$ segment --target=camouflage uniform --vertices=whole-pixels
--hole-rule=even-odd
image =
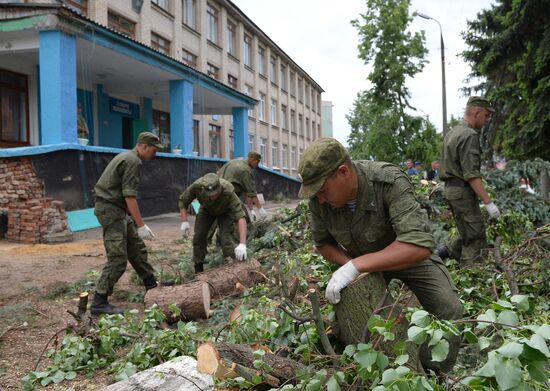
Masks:
[[[478,131],[472,128],[465,122],[462,122],[456,126],[444,137],[442,154],[440,179],[445,182],[444,196],[454,216],[459,235],[448,245],[450,256],[455,259],[468,262],[478,259],[481,255],[481,250],[487,248],[486,229],[483,217],[480,210],[478,197],[468,183],[470,179],[481,177],[480,168],[480,159],[481,151]]]
[[[229,181],[233,186],[238,197],[240,198],[243,193],[248,197],[255,197],[257,194],[254,181],[252,177],[252,169],[249,165],[246,160],[238,159],[234,159],[224,164],[219,172],[219,177]],[[242,202],[242,207],[246,217],[247,224],[251,222],[251,220],[246,210],[245,204]]]
[[[142,239],[138,236],[136,224],[128,214],[124,197],[137,197],[142,163],[135,149],[117,155],[108,165],[94,188],[95,194],[95,208],[94,212],[103,229],[103,237],[107,260],[95,291],[102,296],[110,296],[116,283],[125,271],[128,259],[142,281],[154,281],[154,271],[147,259],[147,249]]]
[[[413,187],[405,173],[396,166],[382,162],[358,161],[353,163],[358,174],[358,186],[355,212],[347,207],[335,208],[327,203],[321,204],[316,197],[311,198],[309,204],[312,217],[313,240],[317,246],[329,245],[342,246],[350,257],[354,258],[369,253],[380,251],[395,241],[412,244],[433,250],[435,244],[429,228],[426,212],[421,208],[414,195]],[[437,255],[432,254],[430,258],[407,269],[382,273],[387,282],[395,278],[404,282],[415,294],[424,308],[430,313],[441,319],[456,319],[462,317],[462,306],[446,267]],[[450,342],[449,354],[446,360],[440,363],[431,361],[431,352],[426,341],[421,347],[420,358],[424,368],[447,371],[451,369],[456,359],[460,344],[460,338],[454,337]]]
[[[234,227],[238,220],[245,217],[240,201],[234,191],[233,185],[229,182],[223,179],[219,179],[219,183],[221,187],[221,193],[218,199],[213,200],[208,197],[204,192],[206,185],[205,177],[201,177],[192,184],[180,195],[178,205],[180,210],[189,208],[188,207],[195,198],[200,202],[201,207],[195,221],[193,243],[193,261],[195,265],[203,263],[207,252],[207,243],[209,230],[216,220],[219,227],[223,256],[235,258],[234,250],[236,245],[234,237]]]

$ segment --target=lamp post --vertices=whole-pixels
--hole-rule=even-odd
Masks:
[[[418,12],[417,15],[422,18],[435,21],[438,25],[440,30],[440,38],[441,58],[442,80],[442,100],[443,122],[442,126],[443,136],[444,138],[448,130],[447,125],[446,93],[445,70],[445,63],[444,46],[444,42],[442,32],[442,28],[440,22],[434,18],[428,15]]]

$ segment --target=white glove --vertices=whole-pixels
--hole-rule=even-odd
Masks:
[[[500,212],[497,206],[492,202],[489,202],[491,203],[485,205],[491,219],[496,219],[500,216]]]
[[[235,253],[237,260],[241,261],[245,259],[246,259],[246,255],[247,249],[245,244],[241,243],[235,249]]]
[[[342,266],[335,272],[333,274],[327,286],[326,290],[325,295],[327,299],[330,303],[335,304],[340,301],[340,291],[352,282],[359,274],[359,272],[350,259],[346,264]]]
[[[184,221],[181,223],[180,230],[181,232],[183,237],[187,237],[189,234],[190,229],[190,225],[189,225],[188,221]]]
[[[267,214],[266,210],[262,207],[258,209],[258,210],[260,217],[262,220],[267,218]]]
[[[143,226],[138,228],[138,235],[141,239],[146,240],[153,240],[155,237],[154,233],[152,231],[147,225],[143,225]]]
[[[254,210],[250,210],[249,213],[251,221],[254,222],[258,221],[258,217]]]

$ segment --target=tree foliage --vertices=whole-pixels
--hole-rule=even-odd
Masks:
[[[469,48],[462,55],[472,66],[471,78],[481,78],[481,83],[465,89],[468,94],[472,91],[482,91],[493,101],[497,109],[491,124],[482,135],[482,139],[488,152],[494,149],[510,158],[521,159],[530,159],[537,157],[547,160],[550,158],[550,15],[548,11],[550,4],[547,0],[497,0],[492,7],[479,13],[476,20],[468,22],[468,30],[462,34]]]
[[[373,84],[371,89],[358,93],[354,106],[348,117],[352,130],[348,140],[351,154],[355,159],[368,158],[398,163],[409,157],[426,162],[436,160],[439,150],[439,142],[433,124],[419,116],[411,115],[415,110],[409,103],[410,93],[406,85],[406,79],[414,76],[424,68],[426,51],[423,32],[411,34],[407,29],[412,19],[409,13],[410,0],[367,0],[367,12],[351,23],[359,30],[359,57],[368,65],[372,65],[372,70],[367,79]]]

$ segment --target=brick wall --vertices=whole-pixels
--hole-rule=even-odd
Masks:
[[[68,232],[67,218],[63,202],[54,200],[45,196],[43,181],[35,174],[30,157],[22,157],[20,158],[12,158],[0,159],[0,209],[7,210],[8,216],[8,230],[6,234],[7,239],[15,241],[31,243],[43,242],[47,235]]]

